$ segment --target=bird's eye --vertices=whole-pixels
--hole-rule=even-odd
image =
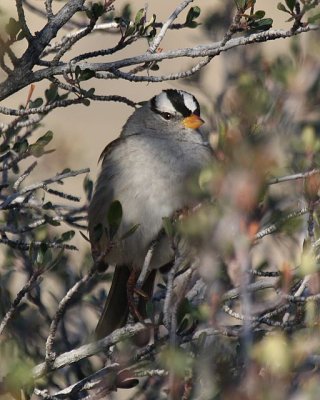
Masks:
[[[164,119],[169,120],[173,117],[173,115],[169,113],[164,112],[164,113],[161,114]]]

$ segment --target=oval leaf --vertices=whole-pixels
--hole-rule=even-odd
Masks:
[[[111,204],[108,211],[107,218],[109,229],[109,234],[111,240],[115,235],[121,223],[122,217],[122,206],[120,202],[121,201],[116,200],[111,203]]]

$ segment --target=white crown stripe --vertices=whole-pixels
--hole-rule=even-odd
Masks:
[[[176,114],[177,111],[176,110],[169,99],[167,95],[167,93],[163,92],[156,97],[156,108],[161,112],[167,112],[171,114]]]
[[[163,92],[156,96],[156,100],[155,104],[156,108],[159,112],[166,112],[172,114],[177,114],[177,111],[172,103],[168,97],[168,94],[165,92]],[[186,92],[180,90],[176,92],[180,93],[183,99],[183,101],[186,107],[193,113],[198,107],[198,105],[196,101],[192,95]]]
[[[184,101],[184,103],[188,109],[192,112],[194,112],[197,108],[197,103],[195,101],[193,96],[186,92],[181,91],[179,92],[183,95]]]

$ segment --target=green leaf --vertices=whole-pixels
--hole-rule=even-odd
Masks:
[[[257,10],[254,15],[256,19],[262,19],[265,15],[265,11],[261,10]]]
[[[48,210],[53,209],[53,205],[52,202],[49,201],[47,202],[45,204],[44,203],[42,207],[44,210]]]
[[[86,93],[87,96],[90,97],[94,95],[95,89],[96,88],[90,88]]]
[[[5,30],[9,35],[11,39],[15,39],[16,36],[21,29],[21,25],[20,22],[11,17],[9,20],[9,23],[5,26]]]
[[[34,101],[30,101],[29,103],[29,107],[32,108],[37,108],[42,106],[43,104],[43,99],[39,97],[40,98],[36,98]]]
[[[187,27],[193,29],[200,25],[200,24],[195,21],[190,21],[192,22],[188,23]]]
[[[257,22],[258,28],[261,29],[266,30],[271,28],[273,23],[273,19],[269,18],[264,18],[266,19],[262,19]]]
[[[62,95],[58,95],[58,99],[60,100],[64,100],[68,98],[69,97],[69,93],[66,93]]]
[[[99,3],[94,3],[91,8],[91,10],[90,10],[93,17],[93,18],[97,19],[104,14],[105,10],[103,4]]]
[[[195,327],[195,323],[194,319],[190,314],[186,314],[181,321],[177,329],[176,333],[179,335],[183,335],[187,334]]]
[[[121,240],[123,240],[129,237],[130,236],[139,228],[140,224],[135,224],[137,225],[132,226],[125,234],[121,236]]]
[[[29,153],[36,157],[40,157],[44,152],[44,147],[52,140],[53,136],[53,135],[52,131],[47,131],[43,136],[38,139],[35,143],[29,146]]]
[[[277,9],[281,11],[289,13],[288,12],[288,11],[285,6],[281,3],[278,3],[277,5]]]
[[[93,188],[93,181],[87,176],[86,176],[83,182],[83,187],[86,194],[87,199],[90,200],[92,196]]]
[[[271,28],[273,23],[273,20],[270,18],[267,18],[256,21],[254,20],[250,25],[251,30],[256,31],[265,31]]]
[[[156,30],[157,29],[153,28],[151,29],[150,30],[148,34],[147,32],[147,36],[146,36],[149,43],[149,45],[150,45],[154,38],[156,34]]]
[[[59,221],[54,220],[53,217],[52,217],[48,215],[44,215],[44,218],[46,222],[47,223],[52,226],[59,226],[61,225]]]
[[[69,241],[74,237],[75,233],[75,231],[71,230],[70,231],[64,232],[61,236],[59,240],[60,241],[62,242]]]
[[[82,101],[83,104],[88,107],[89,105],[90,107],[90,100],[86,98],[83,98]]]
[[[39,248],[37,249],[37,253],[36,257],[35,262],[38,266],[40,266],[44,263],[45,253],[47,252],[48,248],[48,247],[45,243],[41,243]]]
[[[157,63],[153,63],[150,68],[150,70],[154,71],[158,71],[160,68],[158,64]]]
[[[197,6],[193,7],[191,7],[187,15],[185,23],[188,27],[193,27],[189,25],[194,25],[191,23],[195,20],[194,19],[198,18],[201,12],[201,9]]]
[[[125,37],[131,36],[132,34],[136,32],[136,28],[134,24],[133,23],[129,23],[131,24],[128,24],[125,32]]]
[[[292,12],[293,12],[296,2],[296,0],[285,0],[285,2],[287,6],[290,10]]]
[[[121,15],[124,20],[130,20],[131,18],[132,13],[132,9],[130,3],[126,3],[128,4],[125,4],[122,10]]]
[[[107,215],[108,226],[109,230],[109,236],[111,240],[115,235],[118,230],[121,223],[122,217],[122,206],[120,202],[121,201],[116,200],[111,203]]]
[[[48,103],[55,101],[58,95],[58,85],[54,84],[51,84],[49,88],[45,90],[45,97]]]
[[[157,15],[153,14],[150,20],[144,24],[145,29],[149,28],[149,27],[153,26],[156,20],[156,16]]]
[[[75,76],[77,80],[79,80],[79,76],[80,76],[82,71],[80,67],[78,66],[76,66],[75,71]]]
[[[23,154],[27,150],[29,145],[28,146],[28,141],[25,139],[24,139],[20,141],[15,143],[13,146],[13,150],[19,154]]]
[[[81,72],[78,76],[78,80],[81,81],[85,81],[90,79],[96,75],[94,71],[88,68],[87,68],[82,71]]]
[[[64,251],[63,247],[59,252],[57,256],[52,260],[52,252],[50,251],[46,253],[46,264],[50,264],[47,268],[47,270],[51,270],[52,269],[62,260],[64,252]]]
[[[144,17],[145,13],[145,9],[143,8],[141,8],[137,13],[135,17],[135,19],[134,23],[136,26],[141,24],[141,22]]]

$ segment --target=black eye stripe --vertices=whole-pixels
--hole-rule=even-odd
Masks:
[[[174,108],[176,110],[182,115],[185,117],[191,115],[191,111],[188,109],[184,103],[184,99],[182,94],[181,93],[177,91],[172,89],[167,89],[169,90],[164,90],[167,95],[167,96]]]

